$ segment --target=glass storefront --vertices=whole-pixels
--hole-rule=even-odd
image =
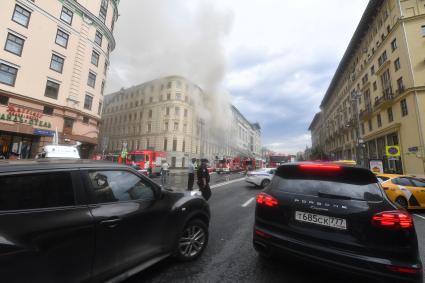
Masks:
[[[18,134],[5,132],[0,132],[0,159],[8,159],[12,155],[16,155],[18,158],[23,159],[33,158],[38,147],[39,137],[35,136]]]
[[[385,173],[390,173],[403,174],[402,162],[400,157],[396,157],[390,158],[386,156],[386,146],[399,145],[398,133],[392,133],[385,136],[382,136],[376,139],[368,141],[366,144],[365,153],[366,160],[368,165],[370,160],[382,160],[383,164],[383,168]]]

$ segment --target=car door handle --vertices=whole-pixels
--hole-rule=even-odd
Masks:
[[[102,225],[107,226],[111,228],[113,228],[117,226],[121,220],[119,217],[112,217],[105,220],[103,220],[99,223]]]

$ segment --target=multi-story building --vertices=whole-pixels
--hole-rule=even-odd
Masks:
[[[364,165],[369,165],[368,161],[374,159],[382,160],[385,171],[418,174],[424,174],[425,90],[425,58],[424,54],[425,36],[425,9],[424,2],[420,0],[371,0],[368,5],[321,103],[321,122],[319,127],[313,122],[311,127],[313,141],[319,141],[320,146],[332,157],[338,159],[355,159],[357,152]],[[399,146],[401,154],[399,157],[386,154],[386,146]]]
[[[0,154],[7,157],[13,152],[19,154],[21,158],[33,157],[43,145],[52,141],[53,134],[57,129],[60,142],[74,144],[81,141],[81,155],[86,158],[98,142],[98,127],[103,101],[103,93],[109,61],[109,54],[115,47],[113,31],[118,15],[118,0],[77,1],[73,0],[16,0],[16,1],[0,1],[0,40],[4,47],[0,51]]]
[[[105,105],[103,110],[100,143],[102,152],[121,152],[125,143],[128,151],[148,149],[167,152],[168,159],[172,167],[186,167],[191,158],[206,158],[213,161],[216,157],[241,155],[243,156],[260,155],[261,141],[260,127],[258,123],[252,124],[234,107],[229,105],[229,117],[225,115],[227,109],[220,109],[220,113],[216,113],[205,104],[205,94],[200,87],[184,78],[177,76],[170,76],[140,84],[105,96]],[[213,118],[216,126],[212,127]]]

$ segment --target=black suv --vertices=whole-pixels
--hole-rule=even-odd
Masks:
[[[171,255],[185,261],[197,258],[204,250],[208,241],[209,207],[203,198],[185,193],[181,193],[164,190],[149,179],[129,167],[116,164],[90,161],[40,160],[42,161],[22,161],[0,162],[0,282],[96,282],[108,280],[120,281]]]
[[[273,251],[278,251],[344,270],[360,273],[369,277],[391,279],[397,282],[422,282],[422,266],[419,256],[417,238],[412,217],[405,210],[401,210],[387,198],[373,173],[365,169],[341,166],[333,164],[300,163],[284,165],[279,167],[270,185],[257,196],[257,201],[253,241],[255,249],[263,256],[270,257]]]

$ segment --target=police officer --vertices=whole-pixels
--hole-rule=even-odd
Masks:
[[[201,164],[199,167],[197,171],[197,182],[200,190],[205,200],[208,200],[211,196],[211,190],[209,185],[210,179],[209,171],[208,170],[207,166],[207,162],[206,158],[201,160]]]
[[[193,188],[195,175],[195,165],[196,159],[194,158],[193,157],[190,163],[189,162],[188,171],[188,189],[190,192]]]

